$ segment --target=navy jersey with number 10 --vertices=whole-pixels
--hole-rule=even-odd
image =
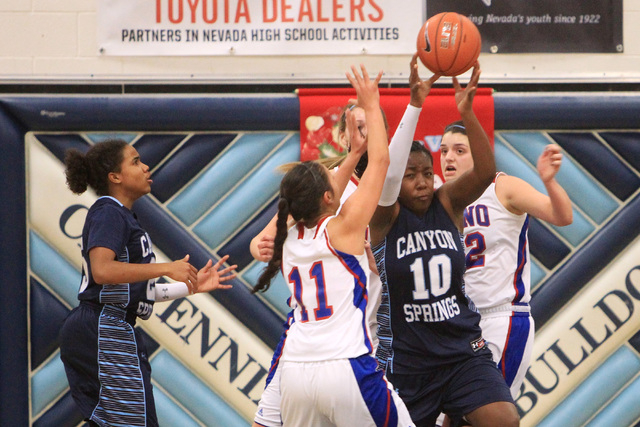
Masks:
[[[401,205],[399,214],[385,240],[373,248],[383,285],[382,303],[378,312],[379,340],[377,355],[380,366],[389,374],[410,374],[417,371],[429,371],[442,365],[455,363],[486,350],[479,323],[480,315],[469,308],[463,288],[463,275],[465,268],[465,254],[460,233],[438,199],[434,197],[431,207],[421,218]]]

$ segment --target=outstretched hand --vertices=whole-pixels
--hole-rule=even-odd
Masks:
[[[222,265],[229,257],[229,255],[224,255],[214,266],[211,259],[210,259],[204,267],[197,272],[197,282],[192,290],[192,293],[196,293],[209,292],[218,289],[228,289],[232,288],[232,285],[226,285],[221,283],[231,280],[237,276],[234,271],[237,267],[237,265],[233,265],[225,268],[219,271],[219,270]]]
[[[189,263],[189,255],[186,255],[183,259],[174,261],[168,264],[168,268],[169,270],[166,275],[167,276],[176,281],[183,282],[187,284],[190,288],[197,280],[197,269]]]
[[[480,69],[480,65],[477,61],[474,66],[471,78],[466,87],[463,89],[455,76],[452,79],[455,92],[455,98],[458,110],[462,115],[471,111],[474,97],[478,87],[478,83],[481,71]]]
[[[380,97],[378,89],[378,85],[383,73],[380,71],[375,79],[371,80],[365,67],[361,63],[359,72],[355,66],[351,66],[351,73],[346,73],[347,78],[355,90],[358,98],[357,105],[365,110],[369,108],[378,108]]]
[[[435,74],[427,80],[421,80],[418,71],[418,65],[417,61],[419,53],[415,52],[410,63],[410,71],[409,84],[411,96],[410,104],[417,108],[422,108],[423,104],[431,89],[433,84],[440,78],[441,75]]]
[[[556,144],[548,144],[538,159],[537,165],[537,169],[541,179],[545,183],[553,179],[559,170],[562,163],[562,156],[561,148]]]

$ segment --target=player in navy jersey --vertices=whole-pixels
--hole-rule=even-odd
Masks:
[[[464,90],[453,77],[457,107],[467,128],[475,166],[455,181],[443,184],[438,190],[434,190],[433,164],[430,152],[417,142],[405,141],[390,148],[391,163],[380,201],[370,223],[372,245],[383,286],[382,302],[378,314],[379,331],[378,362],[406,404],[417,426],[433,426],[441,412],[448,414],[455,425],[461,422],[463,416],[474,426],[518,426],[519,418],[509,391],[486,346],[479,324],[480,315],[469,308],[463,289],[465,265],[464,247],[462,242],[463,216],[466,206],[476,199],[490,183],[495,173],[495,162],[489,141],[472,109],[472,104],[481,71],[476,63],[469,83]],[[412,62],[417,67],[415,55]]]
[[[66,318],[60,333],[60,350],[72,396],[89,425],[158,426],[150,377],[151,370],[145,345],[140,332],[134,328],[137,318],[148,319],[151,315],[154,302],[184,297],[194,293],[231,288],[221,283],[234,278],[236,265],[219,270],[227,255],[214,265],[211,260],[199,271],[188,262],[188,254],[181,260],[168,263],[156,263],[150,237],[140,225],[131,209],[136,200],[149,192],[151,183],[149,168],[143,163],[134,147],[121,140],[114,139],[99,143],[90,148],[85,155],[74,149],[67,151],[65,160],[67,184],[72,192],[80,195],[90,187],[101,197],[89,208],[83,229],[81,244],[82,260],[82,280],[78,296],[80,303]],[[176,282],[156,284],[155,279],[165,275]]]
[[[480,198],[468,206],[465,212],[464,232],[467,270],[465,274],[466,292],[482,316],[480,324],[485,338],[515,400],[516,399],[530,363],[534,337],[534,321],[530,314],[530,264],[528,234],[529,215],[559,226],[571,224],[573,215],[571,201],[565,191],[555,179],[562,162],[562,152],[557,144],[549,144],[538,159],[537,169],[548,195],[540,193],[531,185],[519,178],[500,172]],[[441,163],[445,181],[453,181],[474,166],[464,123],[455,121],[445,128],[441,145]]]

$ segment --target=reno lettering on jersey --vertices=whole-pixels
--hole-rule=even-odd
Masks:
[[[456,247],[453,234],[447,230],[428,230],[424,231],[418,231],[408,234],[404,237],[399,237],[396,242],[397,254],[397,259],[422,251],[426,251],[436,249],[438,248],[456,250]]]
[[[464,213],[464,228],[475,226],[484,227],[489,227],[491,223],[489,212],[490,212],[489,208],[483,204],[476,205],[471,205],[467,207]]]

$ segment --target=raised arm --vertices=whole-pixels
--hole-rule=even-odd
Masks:
[[[399,125],[394,134],[389,145],[390,164],[387,173],[378,207],[375,212],[370,223],[372,244],[377,244],[384,238],[398,213],[397,201],[416,128],[423,104],[431,89],[433,84],[440,76],[436,74],[427,80],[422,80],[418,74],[417,53],[414,54],[410,63],[410,74],[409,83],[411,98]]]
[[[549,144],[538,159],[537,168],[541,179],[547,191],[548,196],[539,192],[528,183],[516,177],[510,176],[501,176],[496,185],[496,189],[498,196],[505,207],[511,211],[518,214],[526,213],[546,222],[559,226],[565,226],[571,224],[573,219],[573,213],[571,201],[566,192],[555,179],[562,162],[562,155],[560,147],[555,144]]]
[[[357,123],[354,115],[350,114],[348,109],[346,124],[348,131],[344,133],[349,136],[348,144],[350,148],[348,153],[337,169],[334,174],[339,193],[336,197],[340,198],[350,180],[361,157],[367,150],[367,135],[364,134],[361,127]]]
[[[481,195],[494,178],[496,171],[494,155],[489,139],[472,109],[473,100],[477,90],[480,73],[480,66],[476,64],[469,82],[465,89],[461,87],[456,77],[453,77],[453,84],[455,91],[455,97],[458,109],[464,123],[474,164],[474,167],[463,174],[457,179],[444,183],[436,193],[445,208],[461,230],[464,209]]]
[[[386,131],[380,105],[380,98],[378,88],[378,84],[382,76],[382,71],[375,78],[371,80],[365,67],[360,65],[361,72],[352,66],[352,74],[347,74],[347,78],[355,89],[358,96],[358,106],[364,110],[368,129],[368,164],[356,191],[347,199],[340,212],[336,221],[331,221],[328,225],[334,247],[349,253],[361,253],[364,249],[364,232],[378,203],[389,163],[389,157]]]

